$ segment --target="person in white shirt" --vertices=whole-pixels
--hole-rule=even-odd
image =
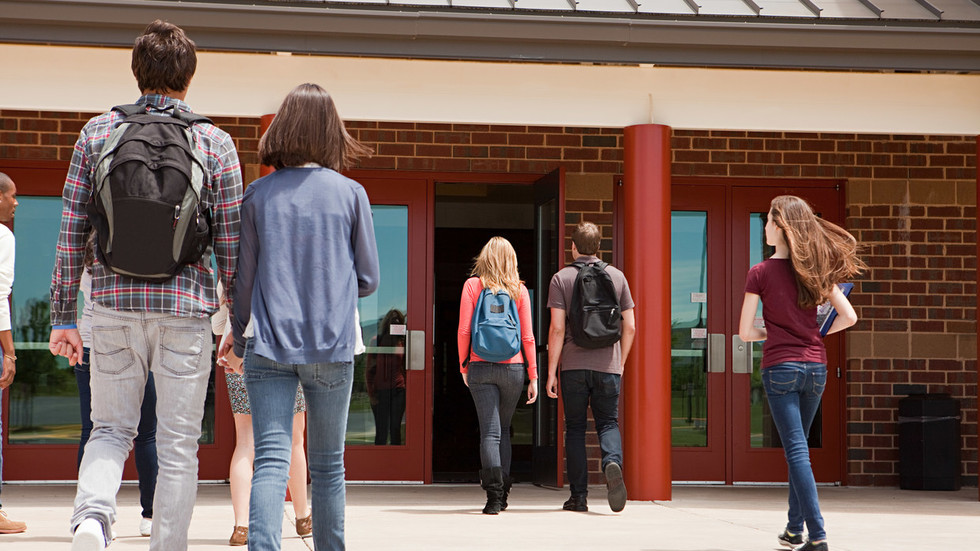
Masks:
[[[6,224],[12,222],[18,202],[16,196],[16,186],[9,176],[0,171],[0,345],[3,355],[0,371],[0,399],[2,399],[2,390],[12,384],[16,370],[16,356],[12,338],[9,299],[14,278],[15,252],[15,241],[13,233]],[[11,534],[25,532],[26,523],[10,520],[0,505],[0,534]],[[2,489],[2,440],[0,440],[0,489]],[[2,416],[2,402],[0,402],[0,416]],[[0,417],[0,426],[2,426],[2,417]]]

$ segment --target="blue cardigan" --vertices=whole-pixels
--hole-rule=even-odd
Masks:
[[[327,168],[288,167],[252,182],[244,193],[238,266],[233,295],[233,331],[236,354],[244,354],[245,339],[242,334],[251,316],[254,320],[254,353],[281,363],[302,364],[353,360],[355,335],[354,314],[357,298],[369,295],[377,289],[381,274],[370,205],[366,192],[360,184]]]

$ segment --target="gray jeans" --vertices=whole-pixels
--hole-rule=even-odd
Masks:
[[[107,535],[116,515],[115,498],[120,486],[124,464],[136,435],[144,389],[149,372],[154,374],[157,397],[157,448],[159,468],[154,504],[153,532],[150,543],[150,551],[182,551],[187,549],[187,533],[196,496],[198,464],[197,453],[211,363],[212,344],[210,322],[205,318],[180,317],[166,314],[116,311],[96,305],[91,324],[91,415],[93,427],[79,470],[79,479],[71,525],[73,531],[86,517],[100,520]]]
[[[486,362],[473,362],[469,364],[468,379],[469,389],[473,398],[479,421],[481,437],[480,454],[482,468],[501,467],[505,475],[510,473],[512,454],[510,432],[512,418],[524,387],[524,364],[513,364]]]

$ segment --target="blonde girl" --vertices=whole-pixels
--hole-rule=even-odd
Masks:
[[[527,404],[535,403],[537,395],[537,378],[535,342],[532,330],[530,299],[528,290],[520,280],[516,254],[510,242],[501,237],[492,237],[475,260],[471,275],[464,285],[461,298],[458,337],[460,372],[472,395],[478,415],[481,437],[480,453],[481,461],[480,480],[488,498],[483,514],[497,514],[507,507],[507,498],[511,486],[510,471],[511,457],[510,426],[524,383],[524,366],[530,380],[527,390]],[[485,288],[496,294],[505,293],[516,302],[520,322],[522,351],[511,358],[500,362],[486,361],[470,350],[471,323],[475,306]]]

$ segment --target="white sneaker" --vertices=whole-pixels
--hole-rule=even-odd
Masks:
[[[148,537],[151,535],[152,524],[152,520],[148,518],[141,518],[139,525],[139,532],[141,536]]]
[[[106,547],[106,540],[102,525],[98,520],[91,518],[86,518],[76,529],[73,537],[71,551],[103,551]]]

